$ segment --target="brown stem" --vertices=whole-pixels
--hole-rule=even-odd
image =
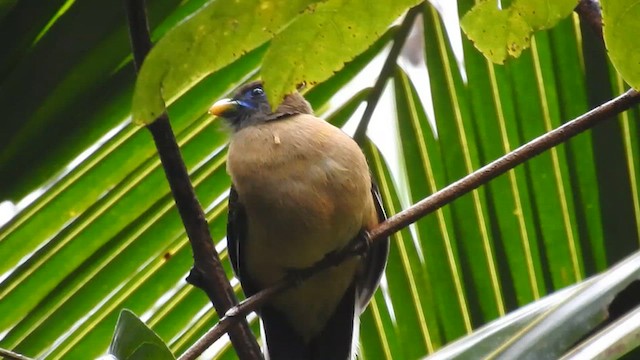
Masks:
[[[422,11],[424,7],[424,3],[420,3],[408,11],[400,27],[394,37],[394,42],[377,79],[367,99],[367,105],[360,121],[354,134],[354,138],[358,144],[362,145],[362,142],[365,138],[367,128],[376,107],[381,97],[388,79],[393,75],[396,67],[396,61],[412,28],[416,18]]]
[[[602,16],[599,1],[595,0],[580,0],[574,11],[578,14],[581,20],[587,23],[594,32],[602,39],[603,37],[603,27]]]
[[[178,210],[182,220],[193,251],[194,264],[187,279],[189,283],[200,288],[205,291],[218,313],[223,314],[239,303],[227,278],[212,240],[203,210],[198,201],[183,160],[166,112],[162,113],[148,128],[152,135]],[[139,70],[142,63],[151,48],[151,44],[144,0],[125,0],[129,26],[131,43],[136,69]],[[240,359],[262,359],[260,349],[245,319],[241,318],[234,322],[234,326],[229,330],[230,339]]]

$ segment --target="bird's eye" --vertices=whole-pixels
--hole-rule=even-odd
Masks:
[[[264,94],[264,90],[262,88],[258,87],[253,89],[252,88],[251,94],[253,97],[257,97],[265,95]]]

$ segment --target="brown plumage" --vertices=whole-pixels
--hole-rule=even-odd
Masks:
[[[374,190],[365,157],[355,142],[338,128],[314,116],[309,105],[299,93],[290,94],[272,113],[259,81],[241,88],[233,99],[216,103],[210,111],[228,119],[233,131],[229,147],[227,167],[233,183],[230,199],[230,215],[228,234],[230,256],[237,274],[248,296],[277,282],[290,270],[307,268],[323,258],[326,254],[343,248],[363,230],[369,229],[384,218],[380,202]],[[351,356],[354,320],[366,306],[377,286],[385,265],[389,241],[373,244],[367,256],[353,259],[314,276],[299,286],[277,296],[260,311],[267,342],[266,356],[272,359],[345,359]]]

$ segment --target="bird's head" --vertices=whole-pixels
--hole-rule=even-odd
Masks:
[[[220,100],[213,104],[208,112],[213,115],[225,118],[231,126],[233,130],[237,132],[243,128],[253,125],[284,118],[288,116],[299,114],[312,114],[313,112],[308,102],[297,92],[287,95],[279,106],[273,112],[268,101],[261,81],[255,81],[242,86],[237,92],[233,98]]]

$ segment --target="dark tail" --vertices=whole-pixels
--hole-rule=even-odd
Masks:
[[[301,337],[294,331],[282,313],[267,306],[262,309],[261,313],[266,339],[265,359],[270,360],[347,360],[351,358],[354,329],[355,287],[353,283],[347,290],[336,310],[321,333],[305,344]]]

